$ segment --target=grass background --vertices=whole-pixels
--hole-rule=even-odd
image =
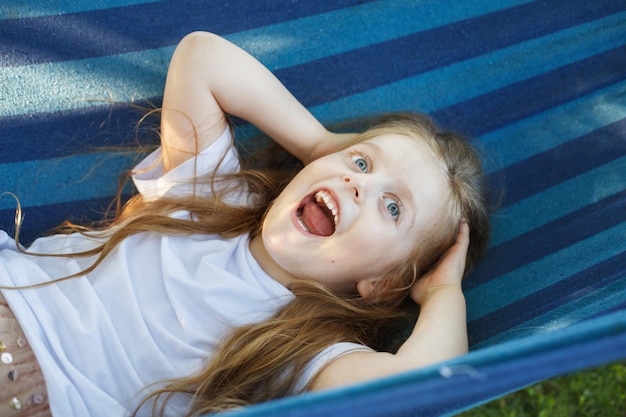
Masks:
[[[458,415],[458,417],[626,417],[626,362],[621,362],[604,366],[548,380],[526,388]]]

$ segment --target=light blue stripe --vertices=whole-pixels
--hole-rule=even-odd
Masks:
[[[486,158],[486,172],[490,173],[565,143],[569,141],[626,118],[626,80],[588,95],[489,133],[478,138]]]
[[[0,85],[11,85],[10,91],[0,91],[5,97],[0,96],[0,116],[7,116],[78,109],[102,104],[102,100],[125,102],[162,95],[168,65],[174,47],[90,59],[15,67],[0,68]]]
[[[538,334],[552,332],[573,325],[588,317],[592,317],[599,312],[606,310],[623,303],[626,298],[626,271],[623,279],[603,287],[596,291],[581,296],[573,301],[558,307],[552,308],[546,313],[486,340],[474,346],[476,348],[492,345],[505,341]]]
[[[34,17],[51,16],[71,13],[82,12],[126,6],[156,2],[159,0],[101,0],[79,1],[55,0],[33,0],[23,1],[7,0],[0,3],[0,19],[32,18]]]
[[[414,110],[424,112],[432,112],[498,89],[597,54],[623,45],[626,41],[626,11],[612,16],[522,43],[397,82],[316,107],[311,110],[319,119],[327,122],[338,122],[367,114],[376,114],[398,110]]]
[[[489,246],[494,246],[562,217],[624,190],[626,183],[626,156],[625,156],[559,184],[498,211],[492,217],[492,238]]]
[[[29,161],[4,164],[0,165],[0,192],[8,191],[17,195],[27,217],[28,215],[28,206],[34,206],[113,196],[117,193],[118,180],[122,172],[132,167],[136,154],[106,153],[98,153],[39,161]],[[0,199],[0,209],[11,209],[16,207],[13,199],[6,196]]]
[[[415,33],[527,3],[530,0],[510,0],[494,2],[442,2],[438,0],[384,0],[353,7],[344,8],[328,13],[228,35],[228,39],[245,49],[272,70],[288,67],[382,42]]]
[[[624,251],[624,238],[626,234],[626,223],[622,223],[536,261],[523,266],[477,287],[467,291],[468,307],[468,320],[473,321],[543,289],[560,281],[562,277],[569,277],[618,254]]]

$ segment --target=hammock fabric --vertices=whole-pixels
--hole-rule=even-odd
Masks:
[[[626,358],[626,0],[461,1],[409,0],[248,1],[150,0],[8,1],[0,3],[0,190],[16,193],[26,214],[21,241],[26,243],[64,220],[98,220],[116,192],[119,173],[135,164],[136,153],[116,153],[109,149],[135,143],[134,127],[142,114],[127,104],[160,104],[167,66],[175,45],[185,34],[198,29],[221,34],[255,55],[322,121],[329,124],[384,112],[405,110],[427,112],[440,124],[473,137],[486,156],[486,168],[495,186],[505,189],[498,209],[493,215],[493,236],[486,258],[465,280],[471,353],[450,362],[361,385],[280,400],[244,409],[232,415],[313,416],[423,416],[450,415],[545,378]],[[0,228],[11,230],[15,214],[15,200],[5,195],[0,200]],[[245,145],[253,133],[244,126],[238,140]]]

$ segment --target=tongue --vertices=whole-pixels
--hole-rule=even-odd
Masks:
[[[322,236],[329,236],[333,234],[334,230],[334,224],[323,209],[314,201],[311,201],[304,205],[301,216],[301,219],[308,228],[310,233]]]

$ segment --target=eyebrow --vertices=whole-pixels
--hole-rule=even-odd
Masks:
[[[403,181],[401,184],[401,192],[399,196],[406,202],[413,214],[408,221],[409,221],[408,225],[407,230],[410,230],[413,226],[415,222],[416,215],[418,214],[413,193],[411,191],[410,187]],[[364,141],[360,145],[365,145],[372,150],[377,157],[381,157],[385,152],[381,147],[371,142]],[[401,216],[400,221],[403,221],[406,216]],[[403,208],[405,205],[403,203]]]

